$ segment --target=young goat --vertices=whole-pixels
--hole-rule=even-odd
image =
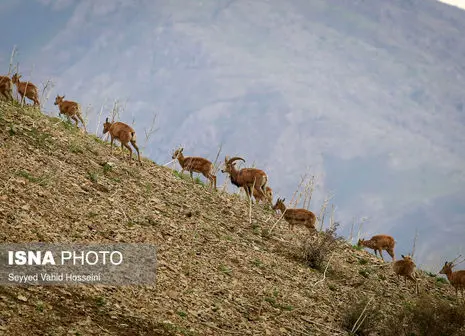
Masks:
[[[382,254],[382,250],[386,250],[391,257],[394,262],[395,260],[394,248],[395,246],[395,241],[393,237],[386,235],[375,235],[369,240],[359,239],[357,246],[361,246],[370,248],[374,250],[376,257],[378,251],[383,261],[384,259]]]
[[[132,150],[128,143],[131,142],[132,146],[136,149],[138,156],[138,161],[142,165],[140,157],[139,149],[136,143],[136,135],[134,129],[128,125],[124,123],[120,122],[109,122],[107,117],[103,127],[103,134],[109,132],[111,139],[111,154],[112,152],[114,139],[120,140],[121,146],[121,150],[123,150],[123,146],[127,148],[130,153],[129,157],[129,161],[133,160],[132,159]]]
[[[416,266],[411,257],[402,255],[402,260],[395,261],[393,264],[393,269],[399,280],[401,275],[402,276],[403,276],[405,280],[405,284],[407,284],[407,278],[415,283],[415,293],[418,294],[418,281],[415,275],[415,272]]]
[[[59,109],[59,114],[65,114],[69,121],[71,117],[75,122],[76,127],[78,127],[78,119],[84,127],[84,131],[86,131],[86,127],[81,115],[81,109],[79,104],[73,101],[65,101],[64,99],[65,95],[61,96],[57,95],[54,105],[58,105]]]
[[[261,191],[256,188],[253,189],[253,195],[257,202],[257,203],[261,201],[265,202],[266,201],[270,204],[272,205],[273,193],[272,189],[268,186],[265,189],[265,195],[263,195]]]
[[[245,168],[238,170],[235,166],[235,161],[240,160],[245,162],[244,158],[237,157],[229,158],[225,156],[225,166],[223,170],[222,168],[222,173],[228,173],[232,184],[240,188],[242,187],[245,190],[248,200],[251,200],[252,194],[252,189],[255,188],[265,197],[266,193],[266,186],[268,178],[265,172],[262,170],[254,168]]]
[[[465,299],[464,295],[465,283],[465,270],[461,270],[453,272],[452,269],[455,265],[451,262],[446,261],[443,267],[439,273],[441,274],[445,274],[447,277],[451,285],[455,288],[457,301],[458,301],[458,293],[460,289],[462,295],[462,299]]]
[[[295,208],[291,209],[286,207],[284,203],[285,199],[278,198],[275,205],[273,206],[273,210],[280,210],[283,215],[284,219],[288,222],[292,232],[294,225],[304,225],[312,234],[315,230],[316,216],[313,212],[302,208]]]
[[[212,187],[216,190],[216,177],[213,173],[214,168],[212,162],[204,158],[200,157],[185,157],[183,154],[183,148],[179,148],[172,154],[172,159],[177,159],[182,168],[181,173],[182,175],[185,169],[190,173],[191,178],[193,179],[193,172],[200,173],[206,177],[210,182]]]
[[[11,80],[10,77],[6,76],[0,76],[0,97],[5,97],[7,100],[14,101],[12,93],[13,85]]]
[[[38,91],[37,87],[33,84],[29,82],[21,82],[20,80],[21,76],[16,73],[12,76],[12,82],[16,85],[18,93],[20,94],[22,100],[25,96],[34,102],[34,106],[39,105],[40,107],[40,103],[38,97]]]

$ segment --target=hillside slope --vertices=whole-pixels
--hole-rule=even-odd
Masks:
[[[400,286],[389,267],[382,267],[380,261],[364,251],[359,251],[342,242],[334,252],[324,282],[322,273],[306,266],[297,258],[299,245],[306,231],[298,230],[292,235],[284,223],[278,224],[271,235],[265,233],[274,222],[273,213],[255,205],[250,225],[247,204],[235,195],[211,191],[205,187],[179,178],[170,170],[145,159],[142,167],[123,161],[119,149],[111,157],[108,144],[93,136],[85,135],[60,119],[47,117],[31,107],[20,108],[0,102],[0,235],[0,242],[19,242],[38,241],[62,243],[81,242],[123,242],[156,244],[158,253],[156,286],[64,286],[0,287],[0,335],[23,335],[23,330],[35,330],[34,335],[294,335],[302,334],[331,335],[342,333],[341,321],[348,308],[361,299],[373,297],[386,303],[380,307],[386,317],[406,300],[413,299],[412,287]],[[449,286],[444,286],[431,277],[421,274],[421,291],[453,302],[454,296]],[[105,162],[114,162],[113,169],[104,169]]]

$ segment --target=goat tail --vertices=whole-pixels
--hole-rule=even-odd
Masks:
[[[267,175],[266,174],[263,176],[262,183],[259,187],[260,190],[263,196],[266,198],[266,190],[268,179]]]
[[[267,186],[268,181],[268,177],[265,173],[263,180],[263,182],[262,189],[265,190]]]

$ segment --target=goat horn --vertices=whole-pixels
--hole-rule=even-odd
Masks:
[[[463,263],[464,261],[465,263],[465,258],[463,259],[455,264],[454,263],[454,267],[455,267]]]
[[[106,123],[110,122],[109,121],[108,116],[106,119]]]
[[[452,262],[451,260],[451,264],[455,264],[453,263],[458,260],[458,259],[462,257],[461,253],[460,255],[458,255]]]
[[[234,158],[230,158],[227,162],[227,164],[230,164],[237,160],[242,160],[244,163],[245,161],[243,158],[239,157],[232,157]]]

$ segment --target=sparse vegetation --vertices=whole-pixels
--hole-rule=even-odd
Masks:
[[[326,263],[331,255],[337,247],[338,243],[339,243],[343,240],[342,237],[338,237],[336,233],[339,224],[335,223],[334,227],[328,228],[324,232],[319,232],[316,238],[310,237],[305,238],[302,244],[301,251],[302,258],[306,264],[312,268],[322,271],[326,265]]]
[[[184,180],[193,182],[200,185],[205,186],[204,182],[198,177],[195,177],[193,180],[191,179],[189,174],[179,172],[175,170],[173,170],[173,175],[179,178]]]
[[[381,331],[383,336],[421,336],[425,335],[432,336],[459,336],[464,334],[465,330],[465,305],[452,305],[448,303],[427,295],[424,295],[412,302],[406,302],[401,310],[400,309],[390,317]]]
[[[367,278],[369,278],[370,274],[370,271],[366,268],[359,270],[359,274],[364,277]]]
[[[82,148],[79,144],[73,142],[73,143],[70,144],[69,147],[70,152],[77,154],[82,154],[84,152]]]
[[[43,175],[39,177],[35,177],[30,173],[28,171],[22,170],[20,170],[16,172],[16,175],[22,177],[26,179],[30,182],[35,183],[43,187],[47,186],[49,183],[51,178],[47,175]]]
[[[88,172],[87,174],[87,178],[91,181],[95,183],[98,182],[98,173],[94,172]]]
[[[379,305],[371,300],[364,298],[362,299],[357,299],[345,308],[342,317],[342,326],[347,332],[347,336],[367,336],[372,335],[372,333],[376,331],[381,315],[379,312]]]
[[[357,299],[345,308],[342,317],[342,326],[347,332],[347,336],[370,336],[377,328],[381,315],[379,312],[379,306],[371,299],[364,298],[362,299]]]
[[[107,162],[103,165],[103,171],[104,175],[106,175],[112,171],[113,169],[113,165]]]
[[[358,261],[360,265],[365,265],[369,262],[368,259],[364,258],[360,258]]]

